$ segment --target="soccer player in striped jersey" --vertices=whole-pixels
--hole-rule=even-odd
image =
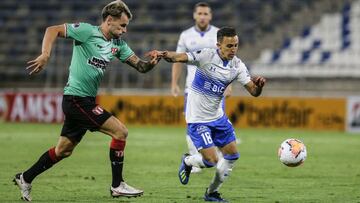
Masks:
[[[251,77],[245,65],[236,55],[238,48],[238,37],[234,28],[228,27],[223,27],[217,33],[217,49],[207,48],[192,52],[180,53],[154,50],[148,53],[155,59],[160,56],[170,62],[179,62],[192,64],[196,66],[195,76],[189,89],[188,96],[186,114],[186,119],[188,130],[188,134],[191,138],[197,150],[201,153],[202,157],[186,154],[182,156],[181,163],[178,174],[180,182],[184,185],[188,183],[192,167],[209,168],[216,167],[216,174],[205,192],[204,201],[210,201],[227,202],[220,195],[219,190],[222,184],[229,175],[233,168],[236,161],[240,156],[236,144],[236,140],[234,128],[224,112],[221,103],[225,89],[230,84],[235,81],[240,82],[251,95],[256,97],[260,95],[265,84],[266,80],[262,76]],[[216,152],[216,148],[219,148],[223,155],[223,159],[219,159]]]
[[[205,48],[216,48],[216,36],[218,28],[210,24],[212,17],[212,12],[211,8],[209,4],[205,2],[199,2],[194,6],[193,17],[195,21],[195,25],[183,31],[180,35],[177,46],[176,52],[180,53],[183,52],[191,52],[199,50]],[[183,63],[174,63],[172,67],[172,71],[171,92],[174,97],[178,96],[180,92],[179,81],[180,76],[182,72],[183,67]],[[188,88],[190,88],[195,75],[196,70],[196,66],[191,64],[187,64],[187,70],[185,87],[184,92],[184,112],[186,108],[186,101],[188,93]],[[189,135],[186,135],[186,139],[190,155],[196,155],[200,156],[193,143],[191,140]],[[231,92],[231,85],[225,89],[224,97],[230,96]],[[196,173],[201,171],[201,168],[193,167],[192,169],[192,173]],[[225,103],[224,99],[222,102]],[[219,153],[220,157],[222,155]]]
[[[110,193],[112,197],[134,197],[142,195],[143,191],[135,188],[127,184],[124,180],[122,174],[124,158],[124,152],[128,131],[125,125],[115,117],[98,105],[95,100],[100,82],[104,75],[106,68],[110,61],[116,58],[143,73],[150,71],[159,61],[158,57],[148,61],[141,60],[131,49],[124,40],[120,38],[122,34],[126,33],[128,24],[132,17],[132,14],[126,4],[119,0],[110,3],[103,8],[102,13],[102,22],[100,26],[95,26],[85,23],[67,23],[60,25],[51,26],[47,28],[43,39],[41,55],[35,59],[28,62],[29,66],[26,68],[30,70],[30,75],[38,73],[44,69],[50,57],[53,44],[58,37],[65,38],[73,40],[73,53],[69,70],[70,71],[68,81],[64,89],[64,93],[62,105],[65,116],[63,127],[57,145],[44,152],[37,162],[28,169],[15,175],[14,181],[20,189],[21,193],[21,198],[26,201],[31,201],[30,191],[32,182],[37,176],[45,171],[64,158],[69,157],[77,145],[85,134],[87,130],[94,131],[99,131],[112,137],[112,139],[109,150],[109,155],[112,172],[112,183],[110,187]]]

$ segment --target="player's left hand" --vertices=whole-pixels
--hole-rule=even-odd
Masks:
[[[265,85],[266,81],[266,79],[264,77],[260,76],[256,76],[252,78],[252,81],[259,87],[263,87]]]
[[[35,59],[27,62],[27,64],[29,64],[26,68],[26,70],[30,70],[29,76],[30,75],[40,72],[42,70],[43,70],[49,59],[49,56],[45,54],[42,54]]]

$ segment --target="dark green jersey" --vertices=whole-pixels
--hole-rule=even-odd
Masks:
[[[66,38],[70,38],[74,40],[72,58],[71,63],[69,68],[70,70],[68,81],[64,89],[64,95],[87,96],[95,97],[100,83],[104,75],[105,69],[110,62],[115,57],[123,62],[133,55],[134,53],[126,43],[125,41],[118,39],[107,40],[102,33],[99,26],[95,26],[85,23],[76,23],[74,24],[65,24],[66,28]]]

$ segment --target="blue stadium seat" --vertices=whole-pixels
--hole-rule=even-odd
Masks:
[[[291,39],[285,37],[279,50],[272,50],[272,57],[266,57],[271,53],[268,49],[264,50],[252,69],[254,73],[272,77],[293,77],[295,72],[298,77],[354,77],[354,75],[360,76],[360,23],[360,1],[355,1],[353,4],[345,3],[343,9],[338,13],[330,14],[326,14],[321,18],[320,22],[312,26],[305,26],[299,35]],[[298,68],[303,71],[293,71]],[[268,65],[268,69],[262,68]],[[315,67],[313,70],[308,67]],[[347,66],[346,70],[342,68]],[[277,71],[280,74],[276,75]]]

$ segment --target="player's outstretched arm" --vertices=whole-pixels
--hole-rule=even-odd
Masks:
[[[265,78],[260,76],[255,76],[257,77],[252,77],[250,82],[245,85],[245,87],[250,94],[255,97],[258,97],[261,93],[264,86],[266,82],[266,80]]]
[[[151,51],[146,53],[146,56],[150,56],[153,59],[162,58],[169,62],[174,63],[178,62],[183,63],[189,62],[188,61],[188,57],[186,53],[180,53],[169,51],[163,51],[153,50]]]
[[[184,63],[188,62],[188,57],[186,53],[180,53],[168,51],[163,51],[161,56],[167,61],[172,63],[181,62],[179,63]]]
[[[153,69],[160,60],[161,58],[157,56],[152,57],[149,62],[141,59],[138,56],[134,55],[133,55],[127,59],[126,63],[137,70],[137,71],[141,73],[145,73]]]
[[[57,25],[48,27],[45,32],[42,43],[42,53],[35,59],[27,62],[28,66],[27,66],[26,70],[30,70],[29,76],[30,75],[40,72],[44,68],[48,61],[50,57],[51,52],[53,43],[54,43],[57,37],[65,37],[65,27],[62,23],[62,25]]]

